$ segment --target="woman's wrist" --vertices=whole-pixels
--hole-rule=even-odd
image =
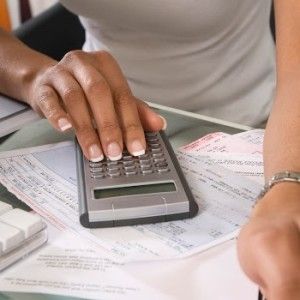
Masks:
[[[264,196],[264,197],[259,200],[253,211],[253,216],[263,216],[266,210],[275,212],[273,214],[280,214],[284,211],[292,211],[300,209],[300,183],[292,182],[280,182],[273,186]]]
[[[20,83],[20,100],[21,100],[31,105],[30,100],[30,95],[32,91],[33,88],[34,90],[34,84],[38,78],[40,74],[44,73],[46,69],[50,68],[57,63],[56,61],[51,59],[52,58],[46,59],[43,57],[44,58],[40,60],[35,58],[28,64],[24,66],[20,67],[16,74],[18,78],[18,82]]]

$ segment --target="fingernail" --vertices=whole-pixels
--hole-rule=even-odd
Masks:
[[[70,122],[65,118],[60,118],[58,121],[58,127],[59,127],[61,131],[65,131],[71,128],[72,126]]]
[[[163,124],[162,130],[166,130],[167,128],[167,122],[165,118],[161,116],[160,115],[161,120],[162,118]]]
[[[100,148],[98,145],[94,144],[89,147],[89,155],[90,161],[94,162],[98,162],[102,160],[103,160],[104,157]]]
[[[112,161],[121,159],[122,155],[121,149],[118,143],[117,142],[113,142],[109,144],[107,148],[107,151],[109,159],[112,160]]]
[[[131,151],[133,155],[133,156],[137,156],[145,154],[145,149],[141,142],[138,140],[134,140],[131,144]]]

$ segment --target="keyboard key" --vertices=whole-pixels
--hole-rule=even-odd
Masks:
[[[24,211],[20,209],[16,208],[16,209],[11,210],[0,216],[0,221],[7,224],[15,227],[22,231],[24,234],[25,238],[27,238],[31,236],[39,231],[43,229],[44,226],[41,217],[37,215]]]
[[[8,211],[12,209],[12,206],[4,202],[1,202],[0,200],[0,215],[1,215]]]
[[[24,241],[25,238],[23,232],[17,228],[8,224],[0,222],[0,253],[7,251],[14,248]]]

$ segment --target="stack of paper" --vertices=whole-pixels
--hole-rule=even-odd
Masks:
[[[35,272],[25,272],[27,263],[23,262],[5,273],[0,282],[0,290],[30,290],[91,298],[102,295],[108,298],[117,292],[129,298],[146,298],[141,293],[140,285],[143,291],[151,291],[137,280],[125,279],[121,268],[125,262],[134,261],[157,260],[184,257],[204,250],[236,236],[240,228],[247,220],[263,182],[262,149],[263,130],[256,130],[234,135],[219,133],[211,134],[179,149],[177,153],[179,160],[200,208],[199,213],[195,218],[171,222],[137,226],[89,230],[79,226],[78,213],[74,144],[67,142],[0,154],[0,181],[6,188],[31,207],[45,219],[53,230],[48,246],[27,261],[35,266]],[[82,273],[71,273],[70,282],[65,282],[65,275],[61,275],[61,268],[70,273],[73,269],[88,270],[87,281],[91,281],[91,286],[84,282]],[[101,285],[92,270],[100,270],[108,273]],[[167,299],[162,293],[156,296],[153,290],[150,298]],[[110,284],[118,285],[118,290],[109,291]],[[71,260],[72,252],[77,259]]]

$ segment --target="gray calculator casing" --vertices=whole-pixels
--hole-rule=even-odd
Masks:
[[[142,174],[139,163],[139,157],[134,157],[138,170],[136,175],[124,175],[125,171],[121,168],[121,175],[115,178],[105,177],[102,179],[95,179],[91,177],[90,162],[85,158],[77,141],[75,142],[76,146],[77,176],[78,187],[80,223],[85,227],[90,228],[94,228],[120,226],[134,225],[177,220],[179,219],[190,218],[196,215],[198,211],[198,206],[190,190],[171,146],[165,134],[162,131],[156,134],[162,146],[162,150],[169,169],[169,171],[161,173],[157,171],[150,174]],[[165,183],[175,185],[177,191],[160,192],[143,194],[123,195],[116,197],[111,197],[95,199],[95,190],[99,191],[128,187],[128,188],[149,184],[159,185]],[[146,154],[150,155],[154,167],[154,160],[151,154],[151,150],[147,147]],[[105,159],[101,163],[105,168],[109,162]],[[117,163],[123,165],[123,158]]]

